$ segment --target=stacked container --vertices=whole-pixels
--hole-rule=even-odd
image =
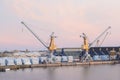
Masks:
[[[98,61],[102,59],[101,58],[99,55],[94,55],[93,58],[94,61]]]
[[[30,60],[31,59],[27,57],[25,58],[20,59],[22,60],[22,64],[25,65],[31,65]]]
[[[74,58],[73,60],[73,56],[68,56],[68,62],[73,62]]]
[[[48,59],[46,58],[48,57],[40,57],[40,63],[46,63]]]
[[[55,56],[55,61],[56,63],[60,63],[61,61],[61,56]]]
[[[34,57],[30,58],[31,65],[32,64],[39,64],[39,58],[37,57]]]
[[[8,66],[13,65],[15,65],[14,60],[15,59],[11,57],[7,57],[6,60],[6,62]]]
[[[62,56],[61,58],[61,62],[68,62],[68,57],[66,56]]]
[[[103,60],[106,61],[104,60],[109,60],[109,55],[102,55],[100,56],[102,61]]]
[[[22,63],[21,58],[15,58],[14,62],[15,62],[16,65],[22,65]]]
[[[0,58],[0,66],[6,66],[5,58],[1,57]]]

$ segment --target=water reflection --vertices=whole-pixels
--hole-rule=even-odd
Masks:
[[[82,66],[67,66],[57,67],[53,67],[37,68],[32,68],[20,69],[16,71],[11,71],[13,70],[5,72],[0,72],[0,80],[119,80],[120,78],[119,76],[120,72],[120,64],[116,64],[118,65],[94,65],[88,66],[90,65]]]

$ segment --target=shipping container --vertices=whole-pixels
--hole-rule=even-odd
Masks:
[[[14,63],[15,61],[15,65],[22,65],[22,61],[21,58],[15,58]]]
[[[68,57],[66,56],[62,56],[61,61],[62,62],[68,62]]]
[[[22,64],[25,65],[31,65],[30,58],[29,57],[26,57],[21,59],[22,60]]]
[[[68,56],[68,62],[73,62],[74,61],[73,56]]]
[[[30,60],[31,64],[39,64],[39,58],[37,57],[31,57]]]
[[[49,60],[48,59],[47,57],[40,57],[40,63],[45,63]]]
[[[61,56],[55,56],[55,61],[56,63],[60,63],[61,61]]]
[[[100,55],[102,61],[103,60],[109,60],[109,55]]]
[[[12,57],[7,57],[6,60],[6,62],[8,66],[13,65],[15,65],[14,60],[14,58]]]
[[[2,57],[0,57],[0,66],[6,66],[7,65],[6,62],[6,58]]]
[[[94,55],[93,58],[94,61],[98,61],[102,59],[101,58],[99,55]]]

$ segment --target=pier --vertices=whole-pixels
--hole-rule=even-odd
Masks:
[[[71,62],[57,63],[52,63],[38,64],[24,65],[14,65],[4,66],[0,66],[0,71],[14,70],[26,68],[34,68],[47,67],[54,67],[67,66],[77,66],[90,65],[95,65],[108,64],[119,64],[120,62],[120,60],[116,60],[114,61],[98,61],[84,62]]]

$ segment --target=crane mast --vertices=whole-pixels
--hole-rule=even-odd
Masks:
[[[48,47],[51,52],[54,52],[52,51],[56,50],[56,46],[55,43],[54,38],[56,38],[56,36],[54,36],[54,32],[53,31],[50,37],[50,42],[49,47]]]
[[[89,50],[89,45],[87,37],[85,33],[84,33],[79,37],[83,37],[84,41],[83,48],[86,52],[87,51]]]

